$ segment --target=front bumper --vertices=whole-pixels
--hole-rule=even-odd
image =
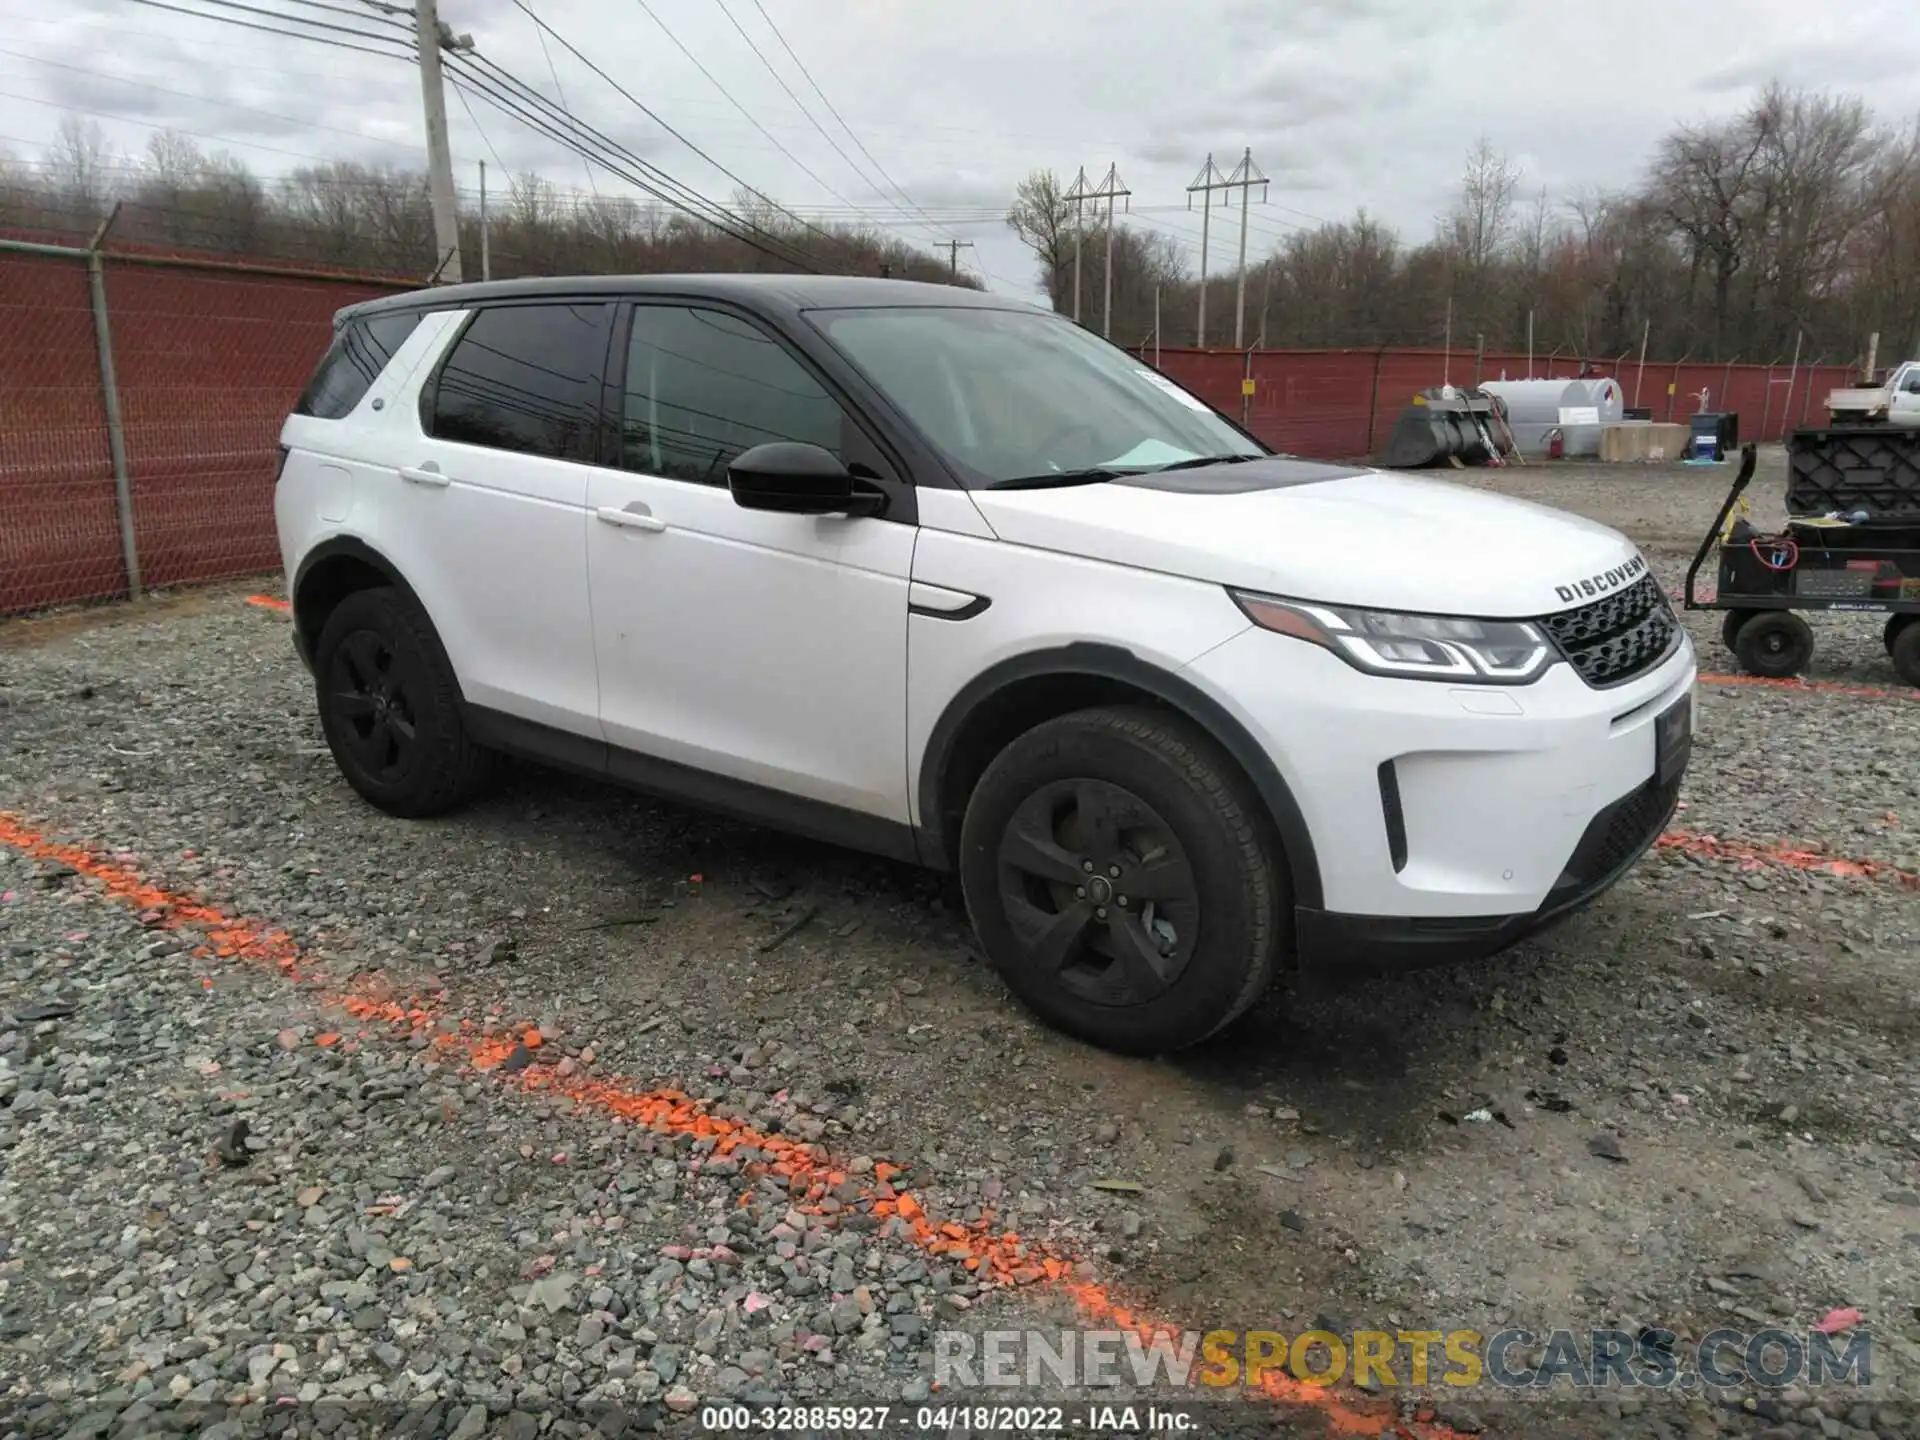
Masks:
[[[1187,667],[1268,752],[1292,791],[1312,843],[1320,893],[1298,896],[1296,944],[1304,968],[1415,967],[1492,954],[1553,922],[1613,885],[1654,842],[1677,806],[1679,773],[1656,780],[1658,718],[1693,691],[1697,673],[1692,645],[1684,639],[1657,667],[1623,684],[1596,690],[1563,662],[1529,687],[1479,687],[1365,676],[1321,648],[1254,629],[1215,648]]]
[[[1415,970],[1487,958],[1558,923],[1611,888],[1651,848],[1676,810],[1681,782],[1677,776],[1664,784],[1653,779],[1595,815],[1562,873],[1540,906],[1530,913],[1483,916],[1399,917],[1343,913],[1302,906],[1295,909],[1295,951],[1299,972],[1310,977]]]

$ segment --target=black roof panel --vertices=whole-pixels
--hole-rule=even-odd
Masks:
[[[341,317],[425,306],[440,309],[522,299],[642,295],[672,295],[732,301],[750,308],[794,311],[815,308],[946,306],[1052,312],[1030,303],[957,286],[873,277],[736,273],[694,273],[538,277],[431,287],[357,303],[342,309]]]

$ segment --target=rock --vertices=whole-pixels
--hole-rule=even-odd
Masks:
[[[488,1407],[484,1404],[473,1404],[466,1409],[457,1425],[450,1434],[449,1440],[477,1440],[485,1434],[488,1422]]]
[[[664,1403],[668,1409],[680,1414],[685,1414],[692,1411],[698,1406],[700,1398],[698,1394],[684,1385],[675,1385],[664,1395]]]
[[[1628,1158],[1623,1146],[1617,1137],[1609,1132],[1602,1132],[1588,1139],[1587,1148],[1591,1155],[1616,1163],[1626,1163]]]

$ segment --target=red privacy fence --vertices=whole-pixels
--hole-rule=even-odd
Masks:
[[[101,277],[121,417],[134,558],[144,585],[164,587],[259,572],[278,564],[271,514],[279,427],[329,340],[332,313],[339,307],[389,290],[378,285],[106,256]],[[88,266],[83,256],[0,251],[0,614],[128,593],[128,576]]]
[[[1283,451],[1321,458],[1360,459],[1383,449],[1394,423],[1416,391],[1440,385],[1445,377],[1458,386],[1485,380],[1529,378],[1529,361],[1525,354],[1489,354],[1478,360],[1472,352],[1419,349],[1208,351],[1168,348],[1158,353],[1159,368],[1226,413],[1239,418],[1264,442]],[[1650,409],[1652,420],[1682,423],[1702,409],[1737,412],[1741,440],[1781,440],[1792,427],[1821,420],[1828,391],[1855,383],[1847,365],[1760,366],[1648,361],[1643,369],[1632,358],[1622,363],[1596,363],[1592,372],[1619,379],[1627,405]],[[1532,378],[1574,378],[1581,373],[1578,360],[1533,360]],[[1242,394],[1247,379],[1254,383],[1251,398]],[[1155,361],[1150,347],[1142,358]]]
[[[101,336],[86,252],[0,240],[0,614],[127,594],[133,568],[145,586],[170,586],[262,572],[277,566],[271,502],[279,427],[329,340],[331,316],[340,306],[397,288],[389,283],[152,256],[105,255],[100,262],[105,336],[114,363],[131,534],[124,534],[101,363]],[[1313,457],[1361,458],[1381,448],[1401,408],[1423,387],[1475,380],[1472,353],[1392,348],[1324,351],[1161,351],[1160,367],[1230,415],[1242,415],[1244,380],[1254,381],[1244,409],[1250,429],[1275,448]],[[1619,378],[1629,403],[1652,408],[1654,418],[1685,420],[1708,390],[1709,408],[1738,411],[1741,438],[1780,439],[1791,426],[1819,416],[1827,390],[1848,382],[1846,368],[1649,363],[1643,374],[1632,363],[1598,368]],[[1526,377],[1526,356],[1488,355],[1478,365],[1484,379]],[[1535,376],[1574,376],[1576,364],[1535,361]]]

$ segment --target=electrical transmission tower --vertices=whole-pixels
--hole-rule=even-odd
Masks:
[[[1087,180],[1083,165],[1078,171],[1075,181],[1062,198],[1072,204],[1074,233],[1073,320],[1078,324],[1081,319],[1081,283],[1082,231],[1081,220],[1082,206],[1087,196]]]
[[[1241,348],[1244,336],[1245,276],[1247,232],[1247,211],[1251,189],[1256,185],[1262,188],[1264,202],[1268,180],[1252,161],[1249,147],[1231,174],[1221,175],[1210,153],[1195,181],[1187,187],[1190,194],[1201,193],[1203,206],[1197,344],[1204,348],[1206,341],[1206,290],[1211,198],[1214,191],[1226,192],[1237,189],[1242,192],[1242,211],[1240,227],[1235,332],[1235,347]]]
[[[1114,203],[1116,199],[1130,197],[1131,191],[1123,185],[1115,164],[1110,163],[1109,170],[1097,188],[1088,188],[1084,167],[1080,170],[1073,187],[1066,196],[1075,202],[1076,231],[1075,268],[1075,320],[1080,319],[1079,290],[1081,228],[1079,224],[1080,206],[1087,201],[1106,200],[1105,235],[1104,293],[1102,335],[1110,337],[1113,266]]]

